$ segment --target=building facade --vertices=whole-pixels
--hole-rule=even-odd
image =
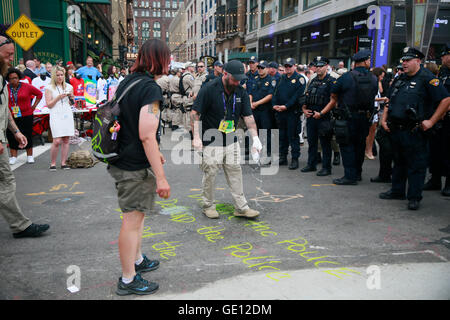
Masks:
[[[172,55],[172,59],[175,61],[187,61],[187,48],[186,50],[187,34],[186,32],[187,28],[187,17],[185,8],[185,4],[181,4],[174,18],[169,26],[169,47],[171,51]]]
[[[234,59],[247,60],[251,54],[246,53],[245,41],[246,25],[246,13],[247,1],[243,0],[234,0],[230,1],[220,0],[220,4],[217,8],[216,17],[217,15],[217,26],[216,37],[217,49],[219,60],[226,62],[229,60]]]
[[[246,50],[258,53],[259,59],[281,62],[286,57],[292,57],[302,64],[308,64],[317,56],[322,55],[330,58],[332,65],[343,60],[349,67],[352,55],[362,48],[366,48],[373,51],[373,65],[380,66],[384,64],[391,66],[398,64],[401,55],[401,51],[406,45],[406,26],[405,1],[338,0],[302,0],[298,1],[280,0],[248,0],[247,5],[247,33],[245,37]],[[436,54],[445,43],[449,41],[450,27],[449,5],[448,1],[440,0],[440,6],[431,43],[429,59],[435,58]],[[377,6],[380,10],[381,28],[368,29],[368,20],[377,12],[373,10],[367,10],[371,6]]]
[[[89,51],[100,57],[112,57],[112,36],[114,32],[111,21],[111,5],[109,0],[98,1],[94,4],[83,1],[67,0],[42,0],[38,1],[14,0],[0,0],[0,24],[11,25],[21,14],[25,14],[45,33],[28,52],[23,52],[21,48],[16,45],[16,61],[23,56],[40,58],[41,61],[54,63],[60,60],[84,64]]]
[[[151,38],[159,39],[168,43],[169,41],[169,27],[171,22],[175,16],[180,5],[183,5],[184,1],[176,0],[160,0],[156,1],[140,0],[133,0],[134,30],[134,52],[138,51],[143,42]]]
[[[216,46],[217,15],[216,14],[217,0],[191,0],[186,1],[187,37],[186,47],[187,51],[187,60],[196,61],[203,56],[216,56],[217,53]]]

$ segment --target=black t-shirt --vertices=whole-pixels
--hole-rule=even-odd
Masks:
[[[234,143],[237,139],[235,132],[227,134],[222,133],[218,129],[222,120],[234,120],[235,129],[241,116],[252,116],[252,111],[248,94],[242,86],[238,86],[231,95],[226,95],[221,77],[208,82],[199,92],[192,109],[200,113],[200,119],[202,123],[202,135],[203,145],[225,146]],[[235,110],[233,115],[233,104]],[[226,108],[226,117],[225,115]]]
[[[121,114],[120,112],[119,123],[121,127],[118,135],[120,159],[113,165],[125,171],[135,171],[151,167],[149,163],[139,136],[139,119],[140,111],[142,107],[156,101],[163,101],[163,98],[161,89],[150,75],[143,73],[133,73],[125,78],[120,84],[116,92],[116,97],[119,97],[126,88],[138,79],[143,79],[131,89],[122,100],[120,104]]]

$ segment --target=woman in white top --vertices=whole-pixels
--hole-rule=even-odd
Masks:
[[[69,97],[74,98],[73,93],[73,89],[71,85],[65,82],[65,69],[61,67],[57,66],[53,70],[50,84],[47,87],[45,93],[45,98],[47,102],[47,106],[50,111],[50,126],[53,139],[53,143],[51,147],[51,160],[50,171],[56,171],[56,161],[60,145],[61,147],[61,169],[70,169],[70,167],[66,165],[69,149],[69,138],[74,135],[74,120]]]

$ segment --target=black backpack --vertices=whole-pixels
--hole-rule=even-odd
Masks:
[[[366,74],[355,71],[351,71],[350,73],[355,83],[356,95],[355,99],[356,103],[355,107],[359,110],[363,110],[372,111],[374,108],[375,97],[377,92],[374,92],[374,76],[370,72]]]
[[[185,96],[186,96],[186,92],[183,84],[183,78],[187,75],[186,73],[184,74],[180,77],[179,84],[179,91],[180,95]]]
[[[116,133],[113,140],[113,133],[109,131],[114,125],[115,121],[119,121],[120,112],[120,108],[119,104],[126,94],[138,83],[143,79],[138,79],[127,87],[118,99],[114,96],[112,100],[98,106],[93,125],[93,137],[91,143],[93,154],[100,161],[111,164],[119,159],[119,151],[118,134],[121,132]]]

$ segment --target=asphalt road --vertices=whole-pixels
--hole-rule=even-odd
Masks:
[[[50,229],[43,237],[32,239],[14,239],[5,222],[0,223],[0,299],[224,299],[450,299],[450,199],[442,197],[439,192],[426,192],[419,211],[407,211],[407,201],[387,201],[378,199],[378,194],[389,189],[389,185],[370,183],[369,178],[377,174],[378,160],[365,162],[362,182],[357,186],[334,186],[331,179],[343,176],[343,166],[333,167],[333,177],[318,177],[314,174],[280,168],[276,175],[261,175],[259,167],[243,164],[245,194],[251,207],[260,211],[262,215],[253,221],[233,217],[232,199],[222,171],[216,180],[216,197],[220,220],[211,220],[202,215],[199,200],[202,174],[197,164],[178,164],[182,152],[173,147],[180,144],[169,139],[169,129],[162,141],[163,152],[169,162],[164,166],[173,193],[169,200],[158,199],[155,210],[146,216],[142,250],[151,258],[158,258],[162,264],[158,270],[144,275],[146,279],[158,282],[161,287],[156,294],[144,298],[135,296],[119,297],[114,292],[121,272],[117,242],[122,219],[113,182],[102,163],[89,169],[49,172],[49,150],[41,154],[33,165],[23,165],[14,170],[17,181],[17,197],[24,213],[36,223],[50,223]],[[306,164],[307,148],[303,146],[300,167]],[[193,154],[186,150],[187,158],[193,159]]]

